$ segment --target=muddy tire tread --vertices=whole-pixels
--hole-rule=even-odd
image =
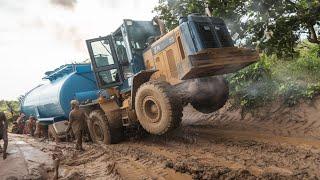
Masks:
[[[160,132],[156,133],[157,135],[161,135],[173,130],[174,129],[180,126],[183,114],[182,115],[183,108],[182,103],[179,97],[175,96],[175,92],[171,89],[174,89],[169,87],[172,86],[168,83],[163,81],[151,81],[146,83],[145,83],[139,87],[136,98],[139,96],[140,92],[147,88],[152,88],[158,90],[161,94],[167,107],[169,107],[169,108],[166,113],[170,115],[170,119],[168,124],[165,129],[164,129]],[[144,127],[149,133],[152,133],[152,128],[149,124],[145,124]],[[137,98],[136,101],[137,103]]]
[[[89,115],[89,117],[91,120],[90,124],[88,128],[92,129],[89,131],[92,132],[93,132],[92,135],[93,136],[92,139],[94,143],[101,143],[100,140],[99,142],[95,136],[94,130],[93,127],[93,122],[92,118],[95,117],[100,120],[104,119],[104,121],[103,125],[105,125],[105,127],[103,129],[104,133],[103,131],[104,136],[107,135],[109,139],[107,140],[104,139],[103,142],[105,144],[111,144],[111,136],[110,129],[107,122],[107,119],[103,111],[101,110],[96,110],[92,111]]]
[[[95,116],[100,117],[100,118],[105,120],[105,124],[107,127],[102,130],[108,130],[108,132],[110,140],[108,140],[106,144],[113,144],[118,143],[123,140],[123,128],[118,126],[117,124],[117,127],[110,126],[111,124],[115,124],[113,123],[109,123],[109,121],[107,117],[103,111],[101,110],[95,110],[91,112],[89,116],[91,120],[92,116]],[[90,132],[93,132],[92,122],[91,121],[88,127]],[[99,143],[95,140],[95,137],[92,138],[95,143]],[[111,142],[108,142],[109,141]]]

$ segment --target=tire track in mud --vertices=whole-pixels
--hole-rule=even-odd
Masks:
[[[122,144],[120,144],[107,146],[103,145],[103,148],[108,152],[114,157],[119,157],[113,161],[117,162],[116,163],[117,171],[122,178],[127,179],[182,179],[180,180],[187,179],[191,179],[190,176],[175,172],[170,169],[166,169],[164,162],[166,161],[166,157],[162,156],[161,154],[157,154],[150,152],[146,151],[142,148],[136,147],[135,145],[131,145],[130,142],[126,142]]]
[[[195,143],[185,143],[181,137],[175,137],[168,141],[168,139],[157,138],[157,140],[147,140],[146,142],[127,145],[133,148],[139,148],[154,154],[165,156],[167,160],[167,166],[183,173],[188,172],[195,178],[223,178],[227,177],[242,178],[264,178],[273,177],[292,178],[296,179],[305,178],[319,177],[320,160],[319,151],[316,147],[312,147],[312,143],[306,143],[307,148],[302,148],[294,146],[288,141],[280,139],[278,142],[272,142],[272,139],[267,140],[259,137],[252,138],[252,134],[243,134],[241,138],[235,136],[231,138],[227,136],[216,133],[210,134],[203,133],[204,129],[196,127],[197,134],[199,141]],[[233,132],[237,135],[240,132]],[[300,142],[296,142],[295,145]]]
[[[152,155],[152,154],[126,144],[132,142],[124,142],[123,144],[109,145],[84,144],[86,151],[83,152],[75,151],[72,143],[60,143],[56,145],[45,146],[47,142],[42,142],[32,139],[27,142],[47,153],[52,154],[58,154],[61,159],[60,173],[61,179],[83,179],[87,178],[92,179],[156,179],[164,179],[171,180],[178,179],[185,180],[192,179],[191,176],[177,172],[171,169],[166,168],[164,163],[165,158],[159,155]]]

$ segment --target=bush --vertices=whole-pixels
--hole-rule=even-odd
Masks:
[[[309,43],[302,43],[299,47],[300,53],[300,57],[295,60],[294,62],[289,65],[289,70],[293,72],[294,76],[297,76],[306,81],[319,81],[320,79],[320,59],[319,54],[320,50],[320,46]]]
[[[283,97],[284,104],[289,106],[290,107],[296,105],[301,98],[303,97],[304,87],[297,83],[295,83],[290,81],[287,83],[281,84],[279,87],[279,93],[277,93]]]
[[[249,66],[242,70],[228,77],[230,89],[230,95],[232,98],[232,102],[233,107],[240,107],[246,110],[256,107],[263,106],[267,102],[273,99],[274,91],[276,87],[276,82],[272,80],[272,72],[271,68],[273,62],[267,61],[266,56],[262,56],[261,61]]]
[[[284,104],[288,106],[293,106],[297,104],[300,99],[312,99],[316,96],[320,95],[320,59],[318,55],[320,47],[309,43],[302,43],[298,48],[300,56],[295,59],[278,59],[275,55],[269,56],[263,54],[260,58],[260,61],[237,72],[226,77],[229,81],[231,105],[235,108],[240,108],[244,111],[250,111],[251,109],[263,106],[278,98],[282,99]]]
[[[304,98],[305,97],[309,99],[312,99],[317,96],[320,95],[320,83],[316,83],[318,84],[309,84],[304,94]]]

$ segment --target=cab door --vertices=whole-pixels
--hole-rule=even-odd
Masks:
[[[105,89],[107,88],[121,85],[123,82],[123,76],[119,67],[119,63],[116,55],[113,41],[111,36],[105,36],[107,37],[103,37],[92,39],[87,40],[86,42],[93,68],[97,82],[98,85],[100,89]]]

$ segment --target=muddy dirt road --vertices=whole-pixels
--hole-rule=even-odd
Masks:
[[[259,124],[257,120],[240,119],[237,114],[225,114],[222,118],[219,114],[211,115],[196,115],[194,112],[184,117],[184,125],[171,134],[162,137],[150,136],[137,140],[127,140],[119,144],[111,145],[99,145],[88,143],[84,144],[85,152],[74,151],[73,144],[42,141],[25,136],[12,136],[15,142],[23,142],[49,156],[56,153],[61,160],[59,174],[61,179],[179,179],[284,179],[320,179],[320,137],[315,134],[320,122],[315,120],[320,120],[319,115],[312,114],[313,118],[301,117],[307,121],[302,121],[298,128],[290,128],[293,124],[280,122],[274,120]],[[49,175],[53,172],[48,168]],[[297,127],[299,122],[294,122]],[[299,109],[299,113],[303,110]],[[270,130],[277,129],[277,131]]]
[[[58,153],[62,160],[59,175],[65,179],[174,179],[224,179],[228,178],[263,179],[275,178],[292,179],[317,179],[320,175],[320,141],[308,139],[300,138],[281,137],[253,132],[248,132],[216,129],[213,127],[201,126],[184,127],[174,134],[169,137],[148,137],[142,140],[138,140],[126,141],[120,144],[110,146],[86,144],[85,146],[86,152],[80,152],[74,151],[72,145],[64,143],[59,144],[43,142],[22,136],[14,137],[20,142],[25,142],[47,154]]]
[[[50,178],[52,169],[52,162],[51,158],[48,153],[43,152],[37,147],[33,147],[32,144],[27,142],[28,137],[25,137],[17,135],[11,135],[10,133],[9,140],[9,144],[7,152],[8,156],[6,160],[0,159],[0,179],[45,179]]]

